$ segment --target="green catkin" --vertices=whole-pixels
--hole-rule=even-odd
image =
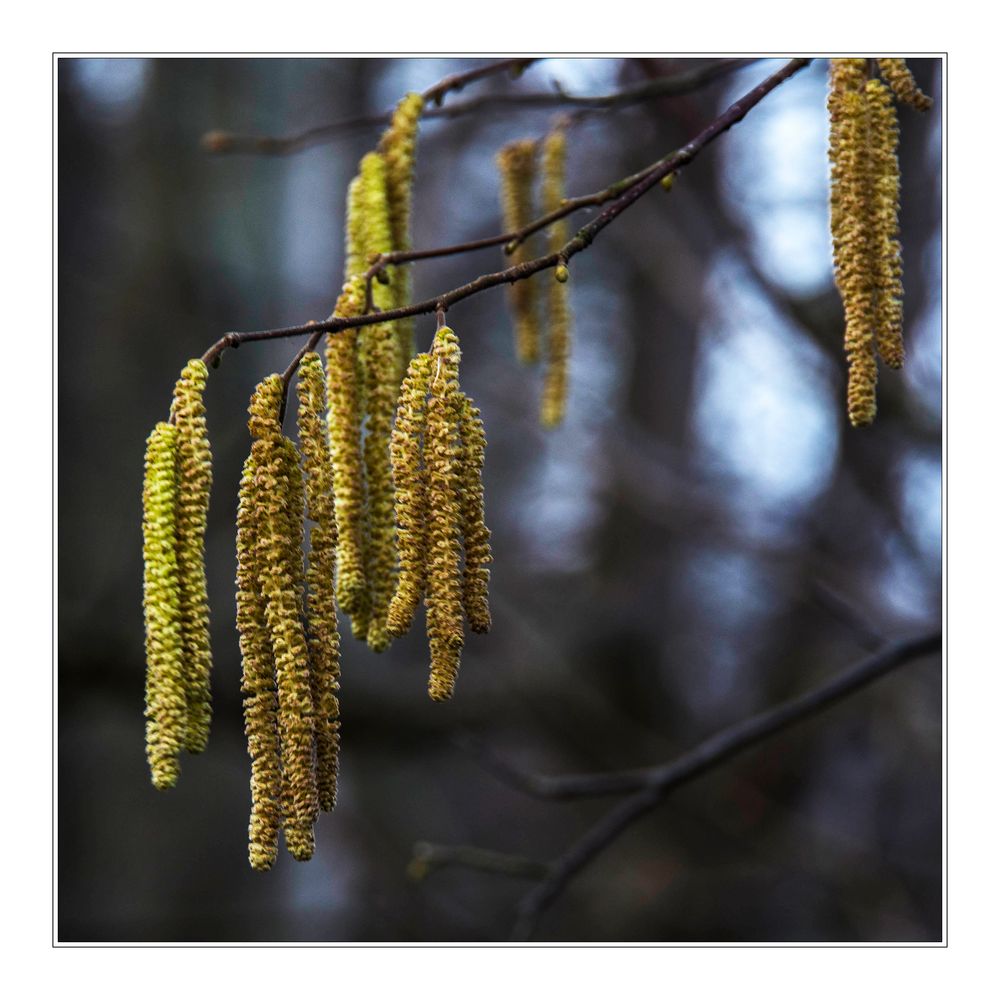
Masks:
[[[351,182],[348,188],[345,233],[345,263],[344,282],[350,282],[357,276],[364,274],[368,266],[366,258],[364,219],[364,189],[362,177],[358,174]]]
[[[570,341],[570,317],[568,297],[569,289],[561,272],[548,285],[548,317],[545,364],[541,402],[541,421],[544,427],[555,427],[562,422],[565,412]],[[543,144],[542,161],[542,213],[547,214],[559,208],[565,195],[566,134],[562,129],[556,129],[547,136]],[[563,219],[554,223],[549,229],[549,252],[558,252],[569,239],[568,223]]]
[[[282,783],[278,731],[278,700],[273,652],[266,614],[266,601],[262,587],[260,557],[262,553],[260,515],[262,500],[257,487],[255,462],[252,453],[244,464],[240,486],[237,516],[237,539],[236,616],[242,660],[242,687],[245,730],[251,764],[251,812],[249,826],[249,863],[254,870],[268,871],[276,861],[281,820]]]
[[[537,146],[534,140],[518,140],[505,145],[498,154],[497,159],[501,174],[501,189],[504,230],[509,231],[521,230],[533,220],[533,187]],[[535,301],[535,284],[530,278],[508,284],[508,298],[514,318],[516,355],[522,363],[536,363],[540,354],[540,336]],[[531,254],[527,240],[517,246],[510,255],[510,265],[516,265],[530,259]]]
[[[421,455],[426,425],[426,397],[435,362],[431,354],[418,354],[411,361],[401,391],[390,446],[393,477],[395,514],[400,565],[396,588],[387,616],[387,631],[394,636],[403,635],[410,627],[425,587],[427,499],[427,483]]]
[[[179,774],[178,756],[185,743],[187,720],[186,690],[181,621],[181,596],[177,557],[176,520],[176,476],[177,430],[173,425],[162,422],[157,424],[147,440],[143,501],[144,604],[147,667],[146,684],[146,749],[153,785],[160,790],[175,786]]]
[[[283,775],[282,798],[283,823],[287,848],[297,861],[311,858],[314,847],[313,821],[316,813],[316,785],[313,761],[314,725],[308,648],[302,624],[302,479],[294,447],[281,433],[279,418],[283,389],[281,376],[271,375],[257,387],[251,402],[252,455],[256,469],[256,487],[261,500],[259,512],[261,530],[260,549],[261,584],[266,600],[266,616],[274,656],[278,696],[278,728]]]
[[[394,250],[406,251],[411,248],[410,226],[411,198],[417,134],[424,101],[422,94],[409,93],[397,104],[389,127],[383,135],[378,148],[386,162],[386,184]],[[400,381],[414,353],[413,318],[406,318],[395,323]],[[393,276],[396,306],[401,307],[409,303],[411,295],[411,276],[409,267],[397,267]]]
[[[469,397],[459,392],[460,433],[462,444],[459,481],[464,560],[462,600],[467,621],[473,632],[486,634],[491,628],[491,618],[488,599],[490,571],[487,565],[492,562],[490,532],[485,523],[482,473],[485,455],[486,440],[480,412]]]
[[[203,751],[208,743],[211,720],[211,654],[209,632],[209,613],[205,567],[204,545],[212,477],[211,452],[207,433],[203,395],[209,372],[203,361],[196,359],[186,364],[175,387],[172,408],[172,419],[177,429],[177,504],[176,509],[177,561],[180,584],[181,624],[183,638],[187,700],[186,749],[194,754]]]
[[[461,540],[461,512],[458,494],[459,482],[460,443],[458,438],[459,410],[458,370],[460,353],[457,337],[449,327],[443,327],[436,332],[433,350],[435,370],[430,381],[424,454],[428,485],[427,574],[426,585],[427,631],[431,649],[431,669],[429,692],[433,700],[445,700],[452,695],[458,668],[458,653],[464,642],[461,571],[460,566]]]
[[[370,616],[366,641],[374,651],[381,652],[389,645],[390,636],[386,629],[386,616],[395,585],[396,548],[389,446],[393,415],[399,390],[398,345],[392,324],[375,324],[362,333],[362,356],[364,369],[367,419],[364,440],[364,455],[367,496],[366,572],[370,599]],[[393,249],[386,185],[386,166],[384,158],[378,153],[370,153],[362,158],[360,169],[363,195],[365,246],[369,257]],[[373,287],[374,305],[380,309],[392,308],[394,304],[392,288],[375,283]]]
[[[869,120],[868,143],[872,167],[871,218],[874,264],[876,272],[875,331],[877,351],[885,364],[897,370],[904,363],[903,319],[902,253],[899,238],[899,194],[900,178],[897,152],[899,131],[895,108],[888,89],[880,80],[868,80],[865,93]]]
[[[927,111],[933,104],[933,100],[927,95],[921,91],[904,59],[883,58],[878,60],[879,70],[898,100],[912,106],[920,111]]]
[[[311,670],[311,688],[315,719],[316,780],[319,809],[331,811],[336,801],[339,742],[339,660],[340,646],[334,589],[337,534],[333,494],[333,477],[327,429],[324,420],[327,407],[322,364],[317,353],[309,352],[300,361],[298,389],[298,431],[304,459],[307,513],[314,523],[310,531],[310,551],[307,575],[307,620]]]
[[[336,519],[338,528],[336,600],[341,609],[351,617],[353,635],[363,638],[367,634],[370,605],[365,566],[365,512],[366,502],[361,437],[361,381],[358,363],[358,330],[348,329],[326,336],[326,353],[328,393],[328,424],[332,461]],[[357,279],[346,284],[333,312],[334,317],[345,318],[361,315],[364,304],[364,282]]]

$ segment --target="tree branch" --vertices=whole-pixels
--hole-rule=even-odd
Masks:
[[[380,312],[370,312],[358,317],[332,317],[326,320],[290,327],[259,331],[227,333],[203,355],[203,362],[215,367],[225,350],[244,343],[311,334],[306,350],[314,348],[323,334],[435,312],[447,311],[451,305],[489,288],[526,279],[534,274],[567,262],[578,253],[586,249],[603,229],[667,175],[692,162],[701,150],[737,123],[770,92],[809,63],[810,59],[793,59],[738,100],[686,145],[651,165],[633,177],[621,193],[595,218],[581,229],[559,251],[521,263],[501,271],[483,275],[466,284],[422,302]]]
[[[421,880],[434,871],[444,867],[457,866],[518,878],[543,879],[549,872],[550,866],[546,863],[516,855],[512,855],[478,847],[461,845],[446,845],[420,841],[414,844],[412,858],[406,870],[412,879]]]
[[[553,864],[548,877],[521,899],[513,938],[523,940],[531,937],[541,915],[564,890],[571,879],[632,824],[663,801],[672,790],[729,760],[737,754],[827,708],[893,670],[941,648],[940,630],[916,638],[897,642],[839,674],[821,686],[726,729],[671,762],[649,768],[592,775],[571,775],[558,778],[532,776],[504,764],[502,774],[528,793],[547,798],[577,798],[587,796],[630,793],[563,853]]]
[[[512,110],[568,107],[577,108],[580,113],[592,113],[631,105],[658,98],[687,94],[758,60],[733,58],[717,60],[704,66],[652,80],[640,85],[603,95],[573,95],[557,90],[548,92],[490,94],[449,105],[428,108],[422,115],[423,120],[452,119],[490,109]],[[243,153],[277,156],[289,155],[358,131],[387,125],[392,117],[390,112],[348,118],[283,137],[246,135],[220,130],[211,131],[202,136],[201,145],[205,151],[215,154]],[[438,101],[448,90],[458,90],[467,83],[509,69],[513,75],[539,59],[510,59],[446,78],[423,92],[427,102]]]

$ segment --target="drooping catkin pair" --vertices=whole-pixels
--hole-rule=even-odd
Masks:
[[[243,664],[244,717],[251,767],[250,865],[257,870],[268,870],[276,859],[279,830],[283,829],[288,850],[296,860],[308,860],[314,851],[314,825],[319,811],[332,809],[335,802],[339,740],[339,637],[333,587],[337,530],[335,519],[330,452],[324,421],[326,406],[320,357],[311,353],[302,358],[299,385],[299,435],[303,450],[305,481],[295,445],[281,433],[280,417],[284,387],[280,375],[269,376],[255,390],[250,405],[251,452],[244,467],[237,520],[237,620]],[[308,573],[303,570],[304,514],[314,521]]]
[[[340,524],[338,597],[342,607],[351,617],[353,635],[366,641],[374,651],[384,651],[391,639],[384,626],[389,602],[395,585],[396,548],[389,449],[389,439],[400,383],[412,352],[412,325],[398,322],[375,324],[328,338],[327,354],[330,402],[330,430],[334,453],[334,485]],[[409,224],[415,141],[423,100],[419,94],[408,94],[399,104],[377,150],[364,155],[349,190],[346,235],[345,287],[334,316],[360,315],[365,311],[367,290],[362,276],[376,256],[409,247]],[[410,289],[404,270],[391,283],[372,282],[370,304],[377,310],[389,310],[407,304]]]
[[[460,346],[452,329],[443,326],[437,331],[431,352],[413,357],[401,393],[391,444],[400,563],[398,582],[388,613],[387,631],[398,636],[409,630],[421,597],[425,599],[427,614],[426,628],[431,657],[429,693],[434,700],[447,700],[453,693],[465,637],[464,620],[474,632],[487,632],[491,624],[488,600],[489,564],[492,560],[489,531],[484,521],[482,473],[486,442],[479,411],[459,387]]]
[[[183,748],[194,754],[206,749],[211,719],[209,612],[204,561],[204,542],[212,474],[203,397],[209,371],[201,360],[190,361],[175,386],[170,423],[157,423],[147,442],[143,499],[144,608],[147,662],[146,691],[146,749],[153,785],[160,789],[173,787],[179,775],[179,753]]]
[[[845,350],[848,362],[847,404],[849,421],[856,427],[872,423],[876,413],[877,357],[893,369],[903,365],[902,253],[899,238],[899,201],[898,122],[889,89],[882,81],[868,76],[868,59],[831,59],[828,105],[830,120],[829,149],[831,172],[830,212],[835,278],[845,310]],[[879,66],[897,98],[923,110],[930,106],[930,100],[920,92],[903,60],[879,60]]]
[[[543,426],[554,427],[562,422],[565,410],[570,339],[570,317],[566,282],[570,273],[561,261],[546,291],[547,314],[543,338],[537,299],[537,284],[532,277],[508,285],[508,298],[514,318],[516,355],[522,363],[534,363],[544,355],[541,419]],[[504,145],[497,158],[501,174],[501,191],[504,227],[509,232],[524,230],[534,219],[534,189],[539,143],[533,140],[520,140]],[[566,132],[561,122],[541,141],[541,212],[547,215],[559,209],[565,197]],[[564,218],[550,224],[547,239],[549,253],[557,253],[568,241],[568,225]],[[517,241],[510,255],[511,265],[520,264],[532,257],[528,239]]]

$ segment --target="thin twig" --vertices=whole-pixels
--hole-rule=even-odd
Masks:
[[[459,845],[445,845],[421,841],[414,844],[412,858],[407,868],[410,877],[420,881],[433,871],[450,866],[458,866],[517,878],[542,879],[548,875],[550,867],[547,863],[532,859],[473,846]]]
[[[756,59],[724,59],[605,95],[572,95],[559,90],[546,92],[489,94],[454,104],[428,108],[422,115],[423,120],[451,119],[490,109],[511,110],[574,107],[583,112],[604,111],[660,98],[687,94],[758,60]],[[277,156],[289,155],[361,131],[387,125],[392,117],[390,112],[351,117],[286,136],[247,135],[214,129],[202,136],[201,145],[205,151],[216,154],[243,153]],[[423,93],[428,100],[450,79],[465,77],[462,84],[511,68],[512,63],[523,66],[539,60],[513,59],[490,65],[445,79]]]
[[[635,175],[636,179],[595,218],[577,232],[575,236],[558,251],[524,262],[501,271],[482,275],[471,282],[422,302],[356,317],[332,317],[323,321],[276,329],[226,334],[203,354],[203,362],[214,367],[226,349],[245,343],[310,334],[313,347],[323,334],[447,310],[454,304],[489,288],[526,279],[534,274],[567,262],[578,253],[586,249],[603,229],[668,174],[692,162],[700,151],[738,122],[770,92],[809,63],[810,59],[793,59],[734,103],[687,144]]]
[[[723,730],[675,760],[655,767],[593,775],[573,775],[557,778],[529,777],[507,766],[507,777],[518,775],[519,787],[547,798],[577,798],[585,796],[630,793],[562,854],[553,864],[548,877],[524,897],[519,905],[514,938],[521,941],[531,936],[541,915],[564,890],[572,878],[638,819],[658,805],[677,787],[723,764],[742,751],[827,708],[897,668],[941,648],[941,632],[937,631],[916,638],[895,643],[840,673],[817,688]]]

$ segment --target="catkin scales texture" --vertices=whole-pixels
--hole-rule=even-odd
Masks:
[[[546,288],[548,311],[546,331],[545,358],[541,407],[541,421],[545,427],[554,427],[561,423],[565,414],[570,337],[569,287],[561,274],[556,274]],[[547,136],[543,144],[542,157],[542,213],[547,214],[558,209],[564,197],[565,188],[566,136],[562,129],[556,129]],[[558,252],[568,240],[568,223],[563,218],[549,228],[549,252]]]
[[[523,229],[533,220],[533,186],[537,156],[537,144],[532,140],[519,140],[505,145],[498,154],[497,160],[501,176],[501,193],[504,227],[508,232]],[[508,287],[508,299],[513,315],[515,330],[515,346],[518,359],[524,363],[534,363],[540,357],[540,335],[536,304],[536,285],[530,278],[512,283]],[[526,240],[518,245],[510,256],[510,263],[516,265],[531,258],[529,246]]]
[[[176,783],[179,773],[178,756],[185,743],[187,724],[187,705],[181,617],[181,594],[176,549],[176,474],[177,430],[172,424],[158,423],[147,442],[143,499],[144,610],[146,633],[147,676],[146,681],[146,751],[154,786],[160,789],[170,788]]]
[[[482,473],[485,457],[486,439],[480,412],[469,397],[459,393],[459,411],[461,443],[459,482],[464,557],[463,580],[463,607],[472,632],[485,633],[491,629],[491,619],[488,598],[490,572],[488,565],[492,560],[490,533],[485,521]]]
[[[327,429],[325,424],[326,402],[322,364],[317,353],[307,353],[300,364],[298,390],[299,397],[298,426],[304,460],[307,514],[314,523],[310,531],[310,550],[307,577],[307,618],[311,673],[311,689],[315,720],[316,780],[319,809],[326,811],[333,809],[336,801],[339,742],[339,704],[338,700],[340,644],[334,590],[337,532],[333,500],[332,469]]]
[[[188,717],[185,749],[191,752],[203,752],[208,742],[211,717],[209,612],[205,568],[204,545],[212,477],[211,453],[206,424],[203,396],[209,372],[202,360],[193,360],[183,369],[174,391],[172,418],[177,430],[177,500],[176,504],[177,560],[180,584],[181,620],[183,638]]]

